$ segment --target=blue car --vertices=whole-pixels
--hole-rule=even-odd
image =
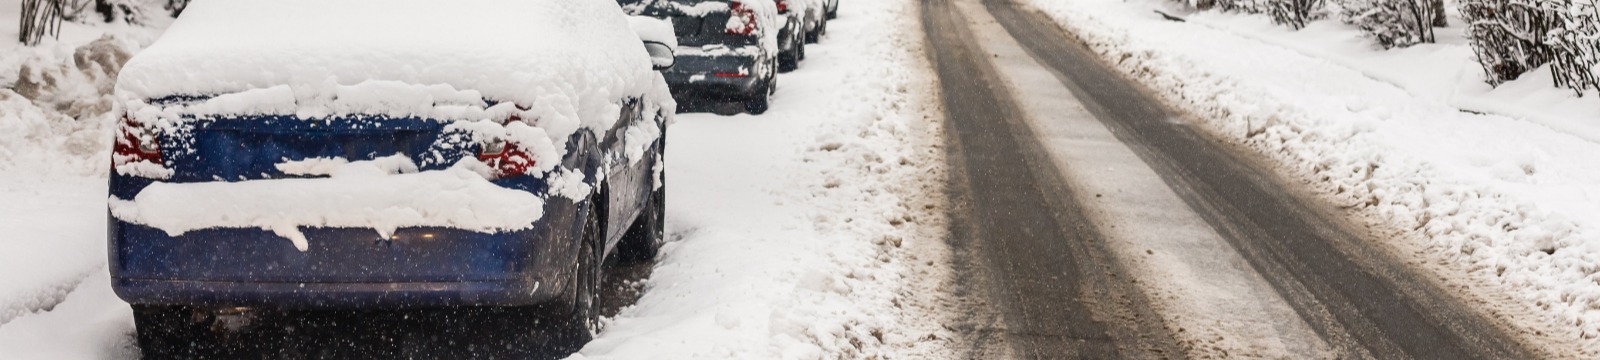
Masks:
[[[563,319],[563,332],[584,339],[597,329],[596,297],[607,257],[630,262],[651,261],[663,239],[665,130],[675,108],[660,71],[673,65],[670,45],[641,42],[616,3],[604,0],[487,1],[468,7],[440,1],[326,2],[303,0],[270,2],[216,0],[192,3],[161,39],[128,63],[117,84],[125,115],[116,136],[110,180],[109,253],[114,292],[133,306],[140,346],[149,358],[183,353],[216,336],[219,322],[260,310],[486,308],[523,309]]]

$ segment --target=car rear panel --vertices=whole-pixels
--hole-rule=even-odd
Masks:
[[[386,306],[465,305],[494,293],[523,295],[486,301],[532,301],[549,294],[572,260],[579,204],[555,196],[545,205],[545,215],[526,230],[485,232],[433,227],[401,228],[385,238],[372,228],[338,228],[298,227],[310,247],[302,252],[291,241],[269,230],[256,228],[209,228],[177,234],[111,217],[108,231],[111,268],[118,294],[131,303],[180,303],[187,300],[224,299],[237,303],[284,297],[319,301],[299,305]],[[421,171],[444,169],[465,156],[474,156],[476,149],[466,136],[445,130],[447,123],[432,120],[361,117],[309,120],[283,116],[191,120],[168,132],[160,141],[164,163],[174,171],[169,179],[155,180],[112,173],[111,195],[127,201],[153,183],[239,182],[327,176],[285,173],[277,164],[314,158],[341,158],[355,162],[400,154],[411,159]],[[542,179],[520,176],[491,181],[502,187],[541,194],[547,186]],[[283,292],[303,291],[272,284],[299,284],[321,289],[319,297],[297,297]],[[370,290],[391,285],[416,291],[406,296],[378,296]],[[437,284],[464,283],[459,289]]]
[[[633,4],[645,3],[649,4],[627,6],[638,15],[668,19],[673,23],[679,44],[676,65],[662,73],[677,97],[688,96],[723,98],[728,97],[737,98],[758,95],[765,90],[759,80],[763,76],[760,70],[772,55],[763,53],[760,49],[760,37],[756,35],[729,34],[726,30],[731,13],[725,9],[700,13],[685,10],[710,2],[728,3],[728,0],[661,0],[657,1],[645,0]],[[739,77],[716,76],[720,74],[745,74],[749,76]],[[719,51],[719,49],[737,49],[734,51]]]

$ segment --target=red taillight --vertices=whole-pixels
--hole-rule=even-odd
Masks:
[[[163,159],[160,149],[159,140],[155,132],[145,128],[136,123],[130,118],[124,117],[113,148],[113,166],[139,162],[150,162],[156,164],[163,164]]]
[[[526,174],[535,164],[532,156],[515,143],[501,140],[496,140],[491,143],[483,145],[477,157],[483,163],[493,170],[495,178],[507,178]]]
[[[746,6],[741,1],[732,1],[730,4],[730,16],[724,33],[735,35],[754,35],[758,27],[756,14],[754,10]]]
[[[712,75],[718,77],[746,77],[749,75],[742,73],[731,73],[717,72]]]
[[[514,142],[497,139],[482,145],[477,155],[478,160],[492,169],[495,178],[507,178],[526,174],[534,167],[535,162],[532,156]],[[523,121],[516,114],[512,114],[504,124]]]
[[[777,10],[781,13],[787,13],[788,9],[787,0],[776,0],[775,3]]]

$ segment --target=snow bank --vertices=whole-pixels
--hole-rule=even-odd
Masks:
[[[1576,97],[1572,91],[1553,86],[1553,74],[1547,65],[1497,87],[1489,86],[1464,33],[1466,23],[1452,12],[1449,18],[1452,27],[1436,29],[1438,43],[1416,45],[1408,48],[1385,50],[1378,49],[1354,26],[1334,21],[1318,21],[1297,32],[1273,24],[1265,16],[1218,12],[1202,12],[1186,18],[1191,23],[1293,50],[1308,56],[1327,60],[1359,72],[1372,79],[1392,84],[1417,98],[1431,100],[1469,111],[1501,115],[1544,125],[1561,132],[1581,137],[1592,142],[1600,142],[1600,95],[1591,91],[1587,97]]]
[[[46,179],[26,179],[0,176],[0,234],[5,234],[0,239],[0,328],[15,318],[59,304],[86,276],[102,270],[107,259],[104,227],[106,188],[104,179],[91,177],[69,177]],[[0,358],[9,358],[1,353]]]
[[[375,160],[342,163],[342,159],[322,159],[281,164],[280,168],[292,173],[328,173],[330,178],[261,180],[238,182],[174,183],[153,183],[131,200],[110,199],[110,211],[119,219],[160,229],[173,236],[204,228],[260,228],[290,239],[299,250],[306,251],[309,244],[297,227],[374,228],[377,238],[388,238],[397,228],[429,226],[491,232],[527,229],[542,216],[544,200],[534,194],[495,185],[476,172],[463,169],[417,172],[417,166],[402,154]]]
[[[1254,38],[1203,25],[1165,21],[1150,11],[1166,3],[1140,1],[1129,3],[1113,0],[1031,1],[1128,74],[1150,85],[1173,103],[1200,115],[1197,125],[1215,135],[1254,149],[1321,191],[1329,199],[1366,217],[1370,223],[1402,233],[1392,244],[1397,252],[1423,257],[1419,264],[1448,264],[1435,270],[1450,279],[1465,278],[1489,300],[1509,295],[1519,304],[1492,309],[1525,328],[1521,334],[1547,342],[1581,341],[1588,355],[1572,355],[1559,345],[1544,349],[1563,356],[1591,358],[1600,347],[1600,265],[1600,169],[1600,144],[1535,123],[1502,116],[1464,113],[1442,98],[1417,95],[1395,81],[1382,81],[1341,63]],[[1529,310],[1539,314],[1533,317],[1516,318]]]
[[[936,87],[920,48],[922,43],[915,0],[853,2],[832,26],[833,33],[857,36],[829,38],[809,50],[806,68],[784,75],[771,110],[762,116],[683,114],[671,129],[667,176],[668,232],[670,237],[639,301],[608,321],[598,337],[573,358],[612,359],[766,359],[933,358],[951,355],[948,331],[941,328],[942,315],[918,306],[940,300],[932,286],[943,280],[944,251],[942,134],[931,117],[939,111],[929,90]]]

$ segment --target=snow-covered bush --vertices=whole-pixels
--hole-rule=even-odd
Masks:
[[[1340,3],[1340,14],[1343,22],[1357,26],[1385,48],[1404,47],[1421,43],[1430,43],[1434,41],[1434,32],[1433,27],[1443,25],[1443,5],[1441,0],[1345,0]]]
[[[1303,28],[1312,21],[1322,17],[1322,10],[1325,6],[1325,0],[1266,0],[1267,12],[1277,24],[1286,25],[1297,30]]]
[[[167,16],[156,9],[171,10],[170,15],[175,16],[182,9],[172,10],[171,2],[164,0],[94,0],[94,11],[100,15],[102,20],[107,23],[120,22],[137,25],[148,24],[150,20],[157,16]],[[183,5],[187,6],[187,1],[183,1]]]
[[[1249,13],[1256,14],[1267,13],[1270,7],[1269,3],[1278,0],[1192,0],[1191,4],[1197,8],[1203,9],[1216,8],[1225,11]]]
[[[1553,50],[1553,59],[1551,69],[1557,86],[1574,90],[1579,96],[1583,96],[1586,89],[1600,90],[1600,8],[1595,0],[1549,0],[1549,5],[1558,23],[1549,30],[1545,42]]]
[[[21,4],[19,35],[18,41],[25,45],[33,46],[39,43],[47,33],[52,37],[59,35],[60,25],[64,17],[62,13],[63,7],[60,0],[23,0]]]
[[[1467,26],[1467,35],[1490,84],[1497,85],[1517,78],[1522,74],[1548,63],[1553,59],[1554,49],[1545,42],[1546,35],[1556,28],[1557,17],[1549,8],[1541,4],[1550,0],[1460,0],[1459,5],[1461,14]]]

